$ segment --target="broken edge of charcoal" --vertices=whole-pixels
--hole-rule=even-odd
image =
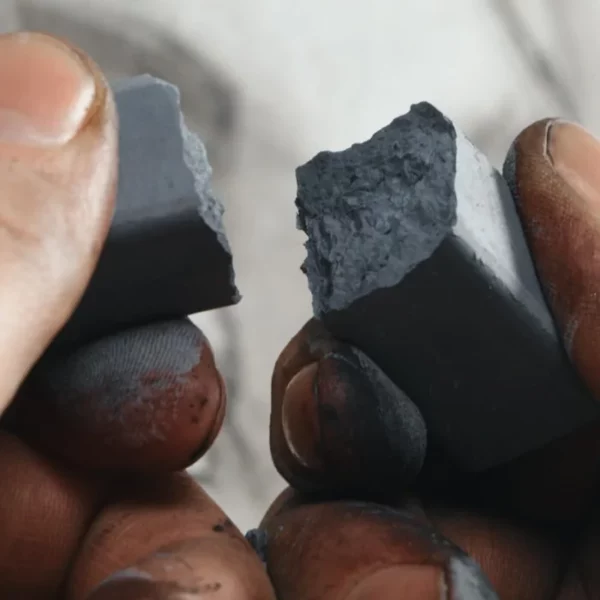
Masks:
[[[343,310],[357,300],[378,289],[396,285],[418,265],[428,259],[451,233],[462,238],[495,273],[519,301],[524,304],[547,331],[554,331],[554,325],[542,293],[508,186],[500,174],[453,123],[429,103],[422,102],[411,107],[410,111],[376,133],[366,142],[356,144],[341,152],[322,152],[297,170],[298,227],[308,235],[306,243],[307,257],[303,266],[312,293],[314,314],[318,316],[333,310]]]
[[[189,129],[181,109],[180,91],[175,85],[150,75],[144,74],[116,81],[112,86],[119,116],[120,148],[119,182],[114,223],[118,224],[120,220],[127,221],[125,213],[135,211],[137,198],[156,198],[155,204],[160,207],[162,198],[187,197],[193,194],[198,198],[198,213],[203,220],[215,233],[224,250],[231,256],[232,252],[227,238],[223,219],[224,207],[215,195],[211,186],[212,170],[205,147],[199,136]],[[231,285],[234,291],[233,303],[239,302],[241,297],[235,283],[235,274],[232,265],[231,274]],[[153,126],[145,128],[143,144],[140,144],[141,118]],[[177,126],[181,134],[180,140],[168,135],[167,128],[173,129]],[[154,158],[149,152],[149,148],[153,143],[162,146]],[[159,164],[168,156],[168,165]],[[163,145],[169,145],[168,151]],[[164,177],[160,177],[162,169]]]

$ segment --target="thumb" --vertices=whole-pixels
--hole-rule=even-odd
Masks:
[[[91,276],[110,225],[114,203],[116,176],[117,132],[115,109],[109,88],[98,68],[86,55],[61,40],[39,33],[14,33],[0,36],[0,324],[2,334],[0,338],[0,414],[4,411],[25,376],[73,311]]]

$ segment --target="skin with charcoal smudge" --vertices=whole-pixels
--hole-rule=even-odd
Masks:
[[[276,501],[261,524],[267,535],[266,555],[269,573],[278,596],[290,600],[328,599],[359,600],[377,597],[386,600],[403,591],[406,598],[488,600],[498,599],[486,577],[462,551],[424,522],[421,515],[387,506],[353,501],[303,504],[301,499],[289,491]]]
[[[38,366],[23,389],[12,416],[18,427],[34,443],[72,463],[112,470],[175,470],[184,468],[202,456],[212,444],[223,422],[226,404],[225,384],[216,367],[211,347],[201,332],[188,320],[178,320],[158,323],[100,340],[72,354],[67,358],[49,359]],[[71,432],[72,445],[65,446],[63,440],[66,431]],[[32,423],[32,411],[36,416]]]
[[[363,354],[334,340],[317,320],[310,320],[279,357],[272,380],[271,451],[275,465],[282,475],[299,490],[314,491],[331,488],[374,493],[402,488],[411,483],[419,472],[425,455],[426,433],[424,421],[416,406]]]

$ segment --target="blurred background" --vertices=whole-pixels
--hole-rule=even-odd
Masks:
[[[529,123],[541,117],[558,115],[579,121],[600,134],[600,54],[599,49],[600,2],[592,0],[282,0],[0,0],[0,29],[39,29],[68,37],[90,53],[112,79],[140,73],[155,74],[180,86],[187,122],[204,138],[215,173],[214,185],[227,210],[226,222],[235,257],[238,284],[245,298],[238,307],[194,318],[212,340],[229,387],[229,412],[224,431],[209,454],[191,469],[243,530],[255,526],[268,504],[284,485],[272,466],[268,450],[269,387],[272,366],[280,350],[310,315],[310,299],[299,266],[303,259],[303,238],[295,229],[295,168],[323,149],[337,150],[363,140],[420,100],[428,100],[453,119],[498,166],[513,138]]]

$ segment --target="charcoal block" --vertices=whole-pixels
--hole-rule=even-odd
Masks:
[[[91,281],[77,309],[56,340],[54,347],[79,343],[132,326],[227,306],[240,299],[234,281],[231,251],[223,227],[223,207],[215,197],[210,186],[211,170],[203,144],[186,126],[180,110],[180,100],[177,88],[168,83],[150,76],[138,76],[114,84],[114,92],[120,125],[119,143],[120,147],[119,180],[115,213],[106,243]]]
[[[543,297],[512,198],[505,181],[451,121],[428,103],[419,103],[367,141],[340,152],[322,152],[297,170],[298,226],[307,234],[305,270],[312,295],[314,312],[334,335],[367,353],[416,404],[425,418],[431,455],[441,456],[455,469],[473,473],[506,462],[569,432],[600,415],[598,404],[583,387],[568,360]]]

